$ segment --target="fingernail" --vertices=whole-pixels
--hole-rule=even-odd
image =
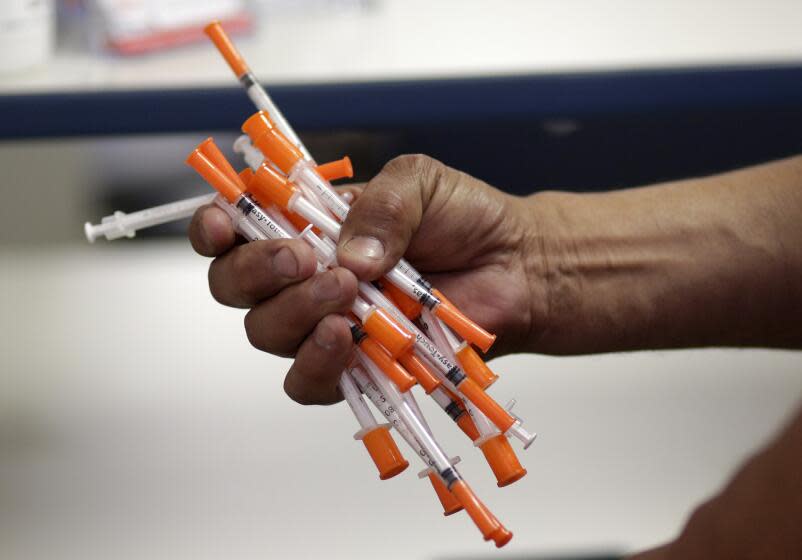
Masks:
[[[333,329],[324,322],[319,323],[314,334],[314,340],[317,345],[324,349],[329,350],[333,348],[336,342],[336,335]]]
[[[334,272],[330,271],[317,275],[313,288],[313,295],[318,302],[324,302],[339,299],[341,291],[339,281]]]
[[[276,272],[283,277],[292,278],[296,277],[298,273],[298,262],[292,250],[286,247],[284,247],[277,252],[273,259],[273,267]]]
[[[347,251],[356,256],[373,260],[380,260],[384,255],[385,251],[383,243],[378,238],[360,236],[353,238],[346,242],[343,248]]]

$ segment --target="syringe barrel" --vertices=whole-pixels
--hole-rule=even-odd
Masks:
[[[341,375],[338,385],[348,405],[351,409],[362,429],[366,430],[377,426],[375,419],[363,399],[360,391],[349,373],[345,370]]]
[[[135,226],[135,229],[142,229],[185,218],[192,216],[195,211],[202,206],[210,203],[214,195],[206,194],[162,205],[128,214],[125,221],[128,223],[128,227]]]
[[[290,199],[288,209],[295,212],[318,228],[326,235],[335,241],[339,238],[340,230],[340,224],[335,220],[318,208],[306,198],[303,196],[301,191],[297,191]]]
[[[413,412],[420,421],[423,426],[429,434],[433,433],[420,408],[411,390],[401,395],[404,400],[409,406]]]
[[[290,234],[279,225],[246,194],[242,194],[236,203],[236,207],[251,223],[262,231],[268,239],[274,239],[291,238]]]
[[[291,182],[306,187],[316,194],[318,198],[341,222],[344,221],[350,209],[349,205],[343,200],[330,184],[329,182],[322,178],[311,162],[303,160],[300,160],[293,166],[288,177]]]
[[[397,264],[394,268],[387,272],[385,276],[387,280],[391,282],[405,294],[414,299],[427,308],[432,309],[440,303],[439,299],[422,285],[414,281],[409,276],[405,275]]]
[[[219,194],[214,200],[214,204],[225,212],[231,220],[234,230],[243,237],[249,241],[264,239],[266,238],[265,234],[251,222],[247,218],[239,209],[231,204],[221,196]]]
[[[313,249],[319,261],[326,266],[336,266],[336,249],[333,250],[330,245],[312,231],[312,227],[311,225],[300,233],[299,237],[306,241]]]
[[[402,258],[398,262],[397,266],[402,273],[416,283],[421,284],[425,289],[431,290],[432,286],[429,282],[425,280],[422,276],[408,261]]]

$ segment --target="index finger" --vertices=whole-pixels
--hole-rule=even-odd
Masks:
[[[231,220],[223,210],[212,205],[207,205],[198,209],[193,216],[189,228],[189,239],[194,250],[202,256],[215,257],[229,250],[235,244],[236,236]]]

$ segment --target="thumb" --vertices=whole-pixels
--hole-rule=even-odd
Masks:
[[[438,174],[436,170],[445,166],[431,158],[421,155],[404,155],[392,160],[369,182],[352,207],[342,227],[338,245],[338,264],[352,270],[360,280],[374,280],[390,270],[402,257],[419,226],[425,209],[436,185]]]

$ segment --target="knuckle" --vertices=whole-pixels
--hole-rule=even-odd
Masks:
[[[454,172],[440,161],[423,154],[409,154],[395,157],[384,167],[389,173],[407,180],[411,184],[417,186],[419,192],[424,199],[429,199],[435,191],[444,189],[452,181],[456,179]]]
[[[416,178],[425,176],[431,166],[438,162],[429,156],[422,154],[405,154],[396,157],[389,161],[385,166],[383,170],[389,173],[405,175]]]
[[[237,296],[243,299],[248,299],[259,291],[260,286],[263,282],[263,276],[260,269],[267,268],[258,266],[257,249],[259,248],[256,245],[252,246],[243,246],[242,250],[237,252],[232,256],[230,270],[231,278],[236,291]]]
[[[224,284],[225,280],[219,273],[219,271],[221,264],[218,259],[214,259],[210,265],[207,276],[210,294],[217,302],[223,305],[229,305],[226,296],[226,288]]]
[[[299,390],[296,383],[293,382],[292,377],[292,372],[289,372],[285,378],[283,388],[288,397],[298,404],[306,406],[311,405],[318,404],[318,401],[311,397],[310,392]]]
[[[289,340],[273,327],[269,323],[265,324],[261,317],[265,311],[257,307],[248,311],[243,319],[246,336],[250,344],[258,350],[281,357],[288,358],[294,357],[297,351],[297,343]]]
[[[257,349],[266,352],[268,351],[263,339],[260,335],[262,330],[258,326],[259,321],[258,320],[255,313],[255,309],[252,309],[247,312],[244,318],[244,325],[246,336],[250,344]]]

